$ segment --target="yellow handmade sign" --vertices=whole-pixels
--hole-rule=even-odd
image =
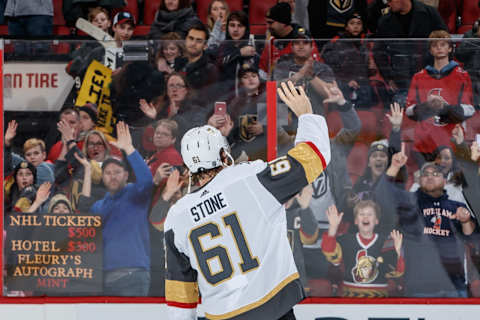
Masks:
[[[112,109],[110,97],[110,86],[112,74],[112,70],[95,60],[93,60],[86,72],[76,100],[76,106],[82,106],[88,103],[92,103],[96,104],[98,108],[97,125],[97,129],[101,130],[106,133],[110,134],[113,132],[113,128],[115,124],[115,120]]]

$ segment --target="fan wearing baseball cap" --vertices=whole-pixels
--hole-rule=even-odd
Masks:
[[[134,16],[129,12],[123,11],[118,13],[114,16],[112,29],[114,33],[114,38],[117,42],[120,41],[126,41],[131,39],[136,23]]]
[[[116,14],[113,19],[113,25],[112,29],[113,33],[113,37],[116,42],[116,47],[121,48],[124,41],[127,41],[131,39],[133,35],[136,22],[134,16],[129,12],[123,11]],[[105,48],[102,46],[100,46],[91,51],[84,59],[80,59],[68,65],[66,71],[73,77],[78,77],[82,78],[88,68],[93,60],[96,60],[102,62],[104,61],[105,53]]]
[[[384,175],[379,180],[375,187],[375,197],[379,202],[383,212],[393,218],[392,223],[397,222],[404,236],[405,269],[405,282],[406,296],[415,297],[467,297],[467,278],[465,261],[466,257],[465,244],[466,237],[478,232],[476,220],[465,204],[449,199],[444,189],[447,181],[441,166],[433,162],[427,162],[421,167],[420,188],[415,192],[409,192],[398,186],[393,179],[399,171],[407,162],[408,158],[405,153],[405,146],[402,142],[401,151],[393,155],[391,164]]]
[[[342,32],[325,44],[322,50],[322,57],[329,66],[334,70],[337,82],[345,97],[354,105],[356,109],[369,109],[372,105],[372,90],[369,84],[369,58],[370,56],[368,46],[364,39],[366,35],[365,30],[365,18],[360,13],[355,12],[346,16],[344,32]]]
[[[117,141],[113,144],[126,154],[126,159],[121,159],[114,157],[107,158],[102,165],[102,181],[108,191],[103,198],[91,204],[91,190],[85,189],[80,197],[78,207],[81,212],[89,212],[102,216],[102,230],[104,239],[103,250],[103,266],[104,294],[115,296],[147,296],[150,285],[150,246],[148,220],[147,218],[153,186],[153,179],[149,169],[140,154],[134,148],[128,126],[123,122],[119,122],[116,127],[117,131]],[[128,183],[130,174],[129,167],[133,172],[136,182]]]
[[[268,30],[271,34],[270,45],[265,47],[261,56],[259,65],[260,75],[263,79],[267,79],[272,70],[272,67],[281,56],[291,53],[291,43],[290,39],[296,39],[299,33],[310,37],[308,31],[303,27],[297,24],[292,23],[291,12],[291,8],[289,4],[284,2],[275,5],[268,10],[265,17]],[[318,48],[314,42],[312,42],[312,57],[317,60],[319,56]],[[283,41],[274,41],[276,40],[285,40]]]

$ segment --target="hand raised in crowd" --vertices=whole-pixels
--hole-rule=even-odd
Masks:
[[[229,114],[222,115],[214,114],[208,119],[207,124],[208,124],[216,128],[221,131],[222,135],[226,137],[228,136],[233,128],[234,125]]]
[[[278,88],[277,91],[282,101],[294,112],[297,117],[299,117],[304,114],[312,114],[312,107],[309,99],[306,95],[303,87],[299,87],[298,93],[292,81],[288,81],[287,83],[283,82],[281,84],[281,88]]]
[[[406,148],[405,144],[403,141],[401,144],[401,151],[393,155],[390,167],[387,169],[386,173],[388,176],[395,177],[403,166],[407,163],[408,157],[405,152]]]
[[[51,186],[52,186],[51,182],[43,182],[45,183],[41,184],[36,193],[35,198],[35,199],[30,207],[27,212],[32,213],[34,212],[49,198],[50,194]]]
[[[128,155],[132,154],[135,150],[133,146],[132,140],[128,126],[125,122],[121,121],[119,122],[118,122],[116,126],[117,134],[117,141],[112,141],[111,143],[116,147],[126,152],[127,156]]]
[[[311,184],[308,184],[307,186],[303,188],[301,192],[300,192],[296,195],[296,199],[301,208],[304,209],[308,208],[310,204],[312,198],[313,192],[313,188]]]
[[[464,223],[468,222],[471,220],[471,216],[470,212],[467,208],[463,207],[458,207],[455,214],[450,217],[453,219],[457,219],[459,222]]]
[[[480,158],[480,146],[477,141],[474,141],[471,146],[471,160],[475,162],[477,162]]]
[[[140,108],[143,113],[148,117],[154,120],[156,119],[157,115],[158,114],[156,109],[152,103],[148,103],[145,99],[140,99],[139,102]]]
[[[403,234],[399,231],[394,229],[394,230],[391,231],[390,235],[394,242],[394,247],[397,254],[399,257],[401,254],[401,250],[403,239]]]
[[[250,57],[255,55],[256,53],[255,47],[249,45],[241,48],[240,51],[241,56],[243,56]]]
[[[387,113],[386,115],[392,125],[392,129],[397,131],[400,130],[402,123],[403,119],[403,115],[404,109],[399,106],[401,105],[396,102],[390,105],[390,107],[391,113],[389,114]]]
[[[178,170],[174,169],[168,178],[164,189],[162,193],[162,196],[163,200],[168,201],[175,195],[175,193],[181,189],[185,181],[181,179],[181,177],[180,173]]]
[[[91,164],[90,162],[83,153],[79,153],[75,152],[74,156],[80,164],[81,163],[84,168],[84,175],[82,187],[82,195],[86,197],[90,197],[91,195]]]
[[[7,129],[4,136],[4,140],[5,146],[11,146],[11,144],[16,135],[17,132],[16,131],[18,127],[18,122],[17,124],[16,120],[13,120],[8,123]]]
[[[326,214],[329,224],[328,235],[331,237],[335,236],[342,220],[344,214],[343,212],[339,213],[336,206],[334,205],[330,205],[332,206],[329,206],[326,212]]]
[[[81,165],[85,168],[91,169],[91,164],[90,162],[83,153],[78,154],[76,151],[74,154],[74,156]]]
[[[452,131],[452,136],[455,141],[456,144],[459,145],[463,143],[464,141],[464,133],[462,128],[460,124],[457,124]]]
[[[322,83],[327,94],[327,98],[323,100],[323,103],[334,103],[339,105],[342,106],[346,103],[346,101],[342,92],[335,83],[331,84],[332,83]]]
[[[226,122],[226,115],[214,114],[208,119],[207,124],[212,126],[218,129],[223,126]]]
[[[167,73],[168,74],[172,73],[174,71],[168,64],[166,60],[162,58],[157,60],[157,67],[158,71]]]
[[[357,90],[361,88],[360,87],[357,81],[353,80],[350,80],[348,83],[348,85],[350,88],[357,89]]]
[[[62,136],[61,138],[64,145],[66,145],[68,141],[75,140],[75,129],[69,125],[71,124],[64,120],[60,120],[57,124],[57,128],[60,132]]]
[[[169,177],[172,167],[170,164],[165,162],[166,163],[161,163],[158,167],[154,175],[153,180],[154,184],[158,186],[162,180],[168,177]]]
[[[229,114],[226,114],[225,117],[226,121],[225,122],[219,129],[223,136],[227,137],[230,133],[234,126],[234,124]]]
[[[36,196],[36,201],[38,198],[40,202],[41,200],[41,203],[45,202],[48,198],[50,194],[50,190],[52,185],[51,182],[45,182],[41,184],[37,191]]]
[[[310,56],[306,61],[302,67],[297,74],[300,73],[302,77],[313,77],[314,73],[314,69],[313,68],[314,62],[313,57]]]

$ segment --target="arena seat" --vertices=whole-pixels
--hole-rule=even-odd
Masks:
[[[377,113],[373,110],[359,110],[357,112],[362,123],[362,128],[358,137],[357,136],[357,141],[361,141],[368,144],[377,139],[379,135],[377,131]]]
[[[8,25],[0,25],[0,35],[8,35]]]
[[[348,172],[352,181],[352,184],[355,184],[356,180],[362,175],[367,165],[367,161],[368,151],[369,148],[367,144],[360,142],[356,142],[353,147],[347,159],[347,164]]]
[[[155,16],[156,12],[161,4],[163,0],[144,0],[144,10],[143,21],[144,25],[150,25],[153,23]]]
[[[112,10],[112,15],[111,13],[112,20],[117,13],[123,11],[127,11],[131,13],[135,18],[136,23],[138,24],[139,22],[139,15],[138,2],[136,1],[128,1],[126,6]]]
[[[478,0],[464,0],[458,3],[458,14],[461,18],[461,26],[457,30],[457,34],[462,34],[472,29],[473,25],[480,17],[480,8]]]
[[[71,33],[71,28],[66,26],[66,23],[63,14],[62,10],[63,0],[53,0],[54,13],[53,20],[53,34],[56,35],[70,35]]]
[[[137,25],[134,30],[134,36],[144,36],[148,35],[149,32],[151,27],[150,25]]]
[[[53,0],[54,13],[53,20],[53,25],[56,26],[65,26],[66,24],[65,20],[63,16],[62,8],[63,4],[63,0]]]
[[[57,54],[67,54],[71,53],[71,46],[68,40],[53,40],[52,47],[53,52]],[[62,28],[58,28],[55,33],[55,35],[63,36],[67,36],[71,35],[71,30],[69,27],[63,26]]]
[[[343,127],[343,123],[339,114],[338,111],[332,111],[327,114],[326,120],[328,125],[328,129],[330,138],[333,138]]]
[[[197,14],[200,19],[203,23],[207,23],[207,15],[208,7],[210,3],[212,0],[196,0],[197,12]],[[243,8],[243,0],[226,0],[229,6],[230,12],[235,11],[241,11]]]
[[[250,30],[251,34],[265,34],[267,27],[265,20],[265,15],[268,9],[275,5],[277,1],[275,0],[265,0],[261,1],[250,1],[249,8],[249,14]]]

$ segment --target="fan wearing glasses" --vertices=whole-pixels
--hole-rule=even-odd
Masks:
[[[405,273],[405,287],[407,296],[420,297],[467,297],[467,290],[464,242],[469,239],[476,230],[477,222],[464,203],[451,200],[444,189],[447,181],[443,168],[434,162],[427,162],[420,169],[419,189],[415,192],[409,192],[399,187],[394,180],[397,173],[406,163],[408,158],[405,153],[405,144],[402,143],[401,152],[393,155],[391,165],[380,179],[375,188],[375,196],[381,207],[384,214],[397,221],[399,228],[404,235]]]

